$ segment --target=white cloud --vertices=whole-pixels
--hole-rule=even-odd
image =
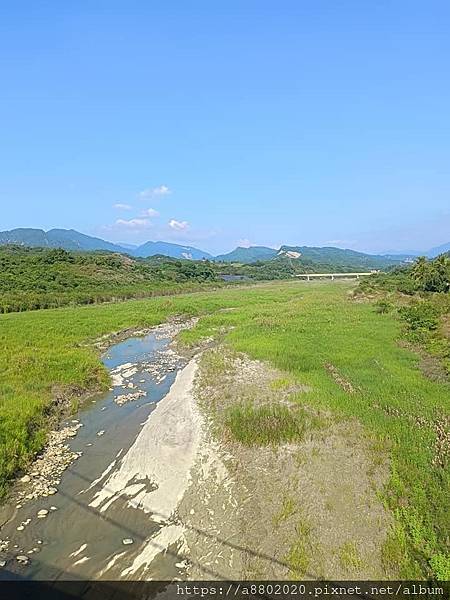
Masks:
[[[169,187],[165,185],[161,185],[154,188],[149,188],[144,190],[139,193],[140,198],[145,199],[157,197],[170,195],[172,193]]]
[[[247,248],[251,247],[252,244],[251,244],[250,240],[246,239],[242,239],[238,240],[237,245],[240,247]]]
[[[174,230],[178,231],[182,231],[188,229],[189,225],[187,221],[178,221],[172,218],[169,222],[169,226]]]
[[[130,210],[133,208],[129,204],[117,203],[112,206],[116,209],[121,210]]]
[[[116,220],[116,225],[123,228],[132,229],[136,230],[145,229],[151,226],[150,220],[146,219],[135,218],[128,220],[120,219]]]
[[[142,212],[142,216],[147,217],[157,217],[159,216],[159,212],[152,208],[148,208]]]

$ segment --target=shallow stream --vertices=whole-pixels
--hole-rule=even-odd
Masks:
[[[166,396],[178,373],[186,362],[171,349],[171,333],[162,328],[142,337],[132,337],[109,348],[102,360],[112,375],[113,387],[106,393],[90,400],[74,415],[61,425],[77,427],[76,434],[65,441],[73,451],[82,454],[63,472],[54,494],[34,499],[15,502],[1,509],[0,557],[2,564],[0,578],[19,578],[46,580],[120,578],[125,567],[131,565],[144,541],[156,534],[162,526],[157,516],[153,519],[134,498],[144,497],[151,490],[152,482],[145,478],[127,481],[127,494],[106,491],[108,479],[129,451],[160,401]],[[175,552],[164,552],[153,561],[151,577],[157,579],[169,579],[179,574],[179,559]],[[138,578],[143,572],[131,576]],[[45,512],[38,518],[38,511]]]

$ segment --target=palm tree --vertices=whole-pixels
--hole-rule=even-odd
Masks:
[[[416,282],[422,289],[426,288],[427,281],[429,277],[429,264],[427,260],[423,255],[416,260],[412,269],[412,274],[413,278]]]

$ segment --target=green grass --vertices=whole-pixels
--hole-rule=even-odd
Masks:
[[[418,357],[396,343],[401,331],[401,324],[395,314],[378,314],[369,303],[354,303],[348,298],[353,285],[346,282],[303,283],[289,282],[253,287],[104,305],[0,315],[0,475],[4,491],[8,479],[42,446],[46,424],[46,411],[51,404],[54,389],[106,387],[108,378],[96,351],[83,344],[112,331],[157,324],[175,313],[202,316],[196,329],[182,333],[182,339],[190,345],[207,335],[226,335],[227,342],[237,351],[245,352],[253,358],[269,361],[293,380],[311,387],[307,395],[298,394],[299,400],[361,421],[373,441],[390,449],[391,477],[385,496],[386,503],[394,513],[403,535],[409,560],[402,562],[404,576],[445,572],[449,525],[448,514],[450,482],[448,469],[433,465],[435,433],[430,427],[417,425],[416,421],[422,419],[432,422],[449,412],[449,386],[426,379],[418,368]],[[332,364],[342,378],[351,383],[355,393],[348,393],[332,377],[324,364]],[[395,546],[386,556],[395,554]],[[393,408],[401,415],[392,414]]]
[[[346,569],[352,571],[356,571],[360,570],[363,566],[363,562],[360,556],[360,554],[354,542],[345,542],[341,547],[339,551],[339,559],[342,566]]]
[[[297,541],[291,547],[286,557],[286,561],[289,566],[290,571],[290,575],[293,579],[302,580],[307,576],[311,561],[312,547],[310,536],[310,526],[304,521],[300,520],[296,526]]]
[[[266,405],[256,407],[249,403],[243,404],[236,403],[225,411],[225,426],[236,440],[248,446],[261,445],[276,445],[283,442],[301,439],[305,428],[305,414],[298,408],[293,410],[284,405]]]
[[[279,512],[273,517],[273,523],[276,528],[282,523],[288,519],[295,514],[296,510],[296,505],[295,500],[291,497],[284,497],[283,500],[282,505]]]

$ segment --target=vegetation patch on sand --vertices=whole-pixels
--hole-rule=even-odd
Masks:
[[[305,427],[305,413],[299,408],[291,409],[283,405],[270,405],[255,407],[250,403],[244,404],[234,404],[227,409],[225,415],[225,424],[235,439],[246,445],[263,445],[276,444],[302,438]]]

